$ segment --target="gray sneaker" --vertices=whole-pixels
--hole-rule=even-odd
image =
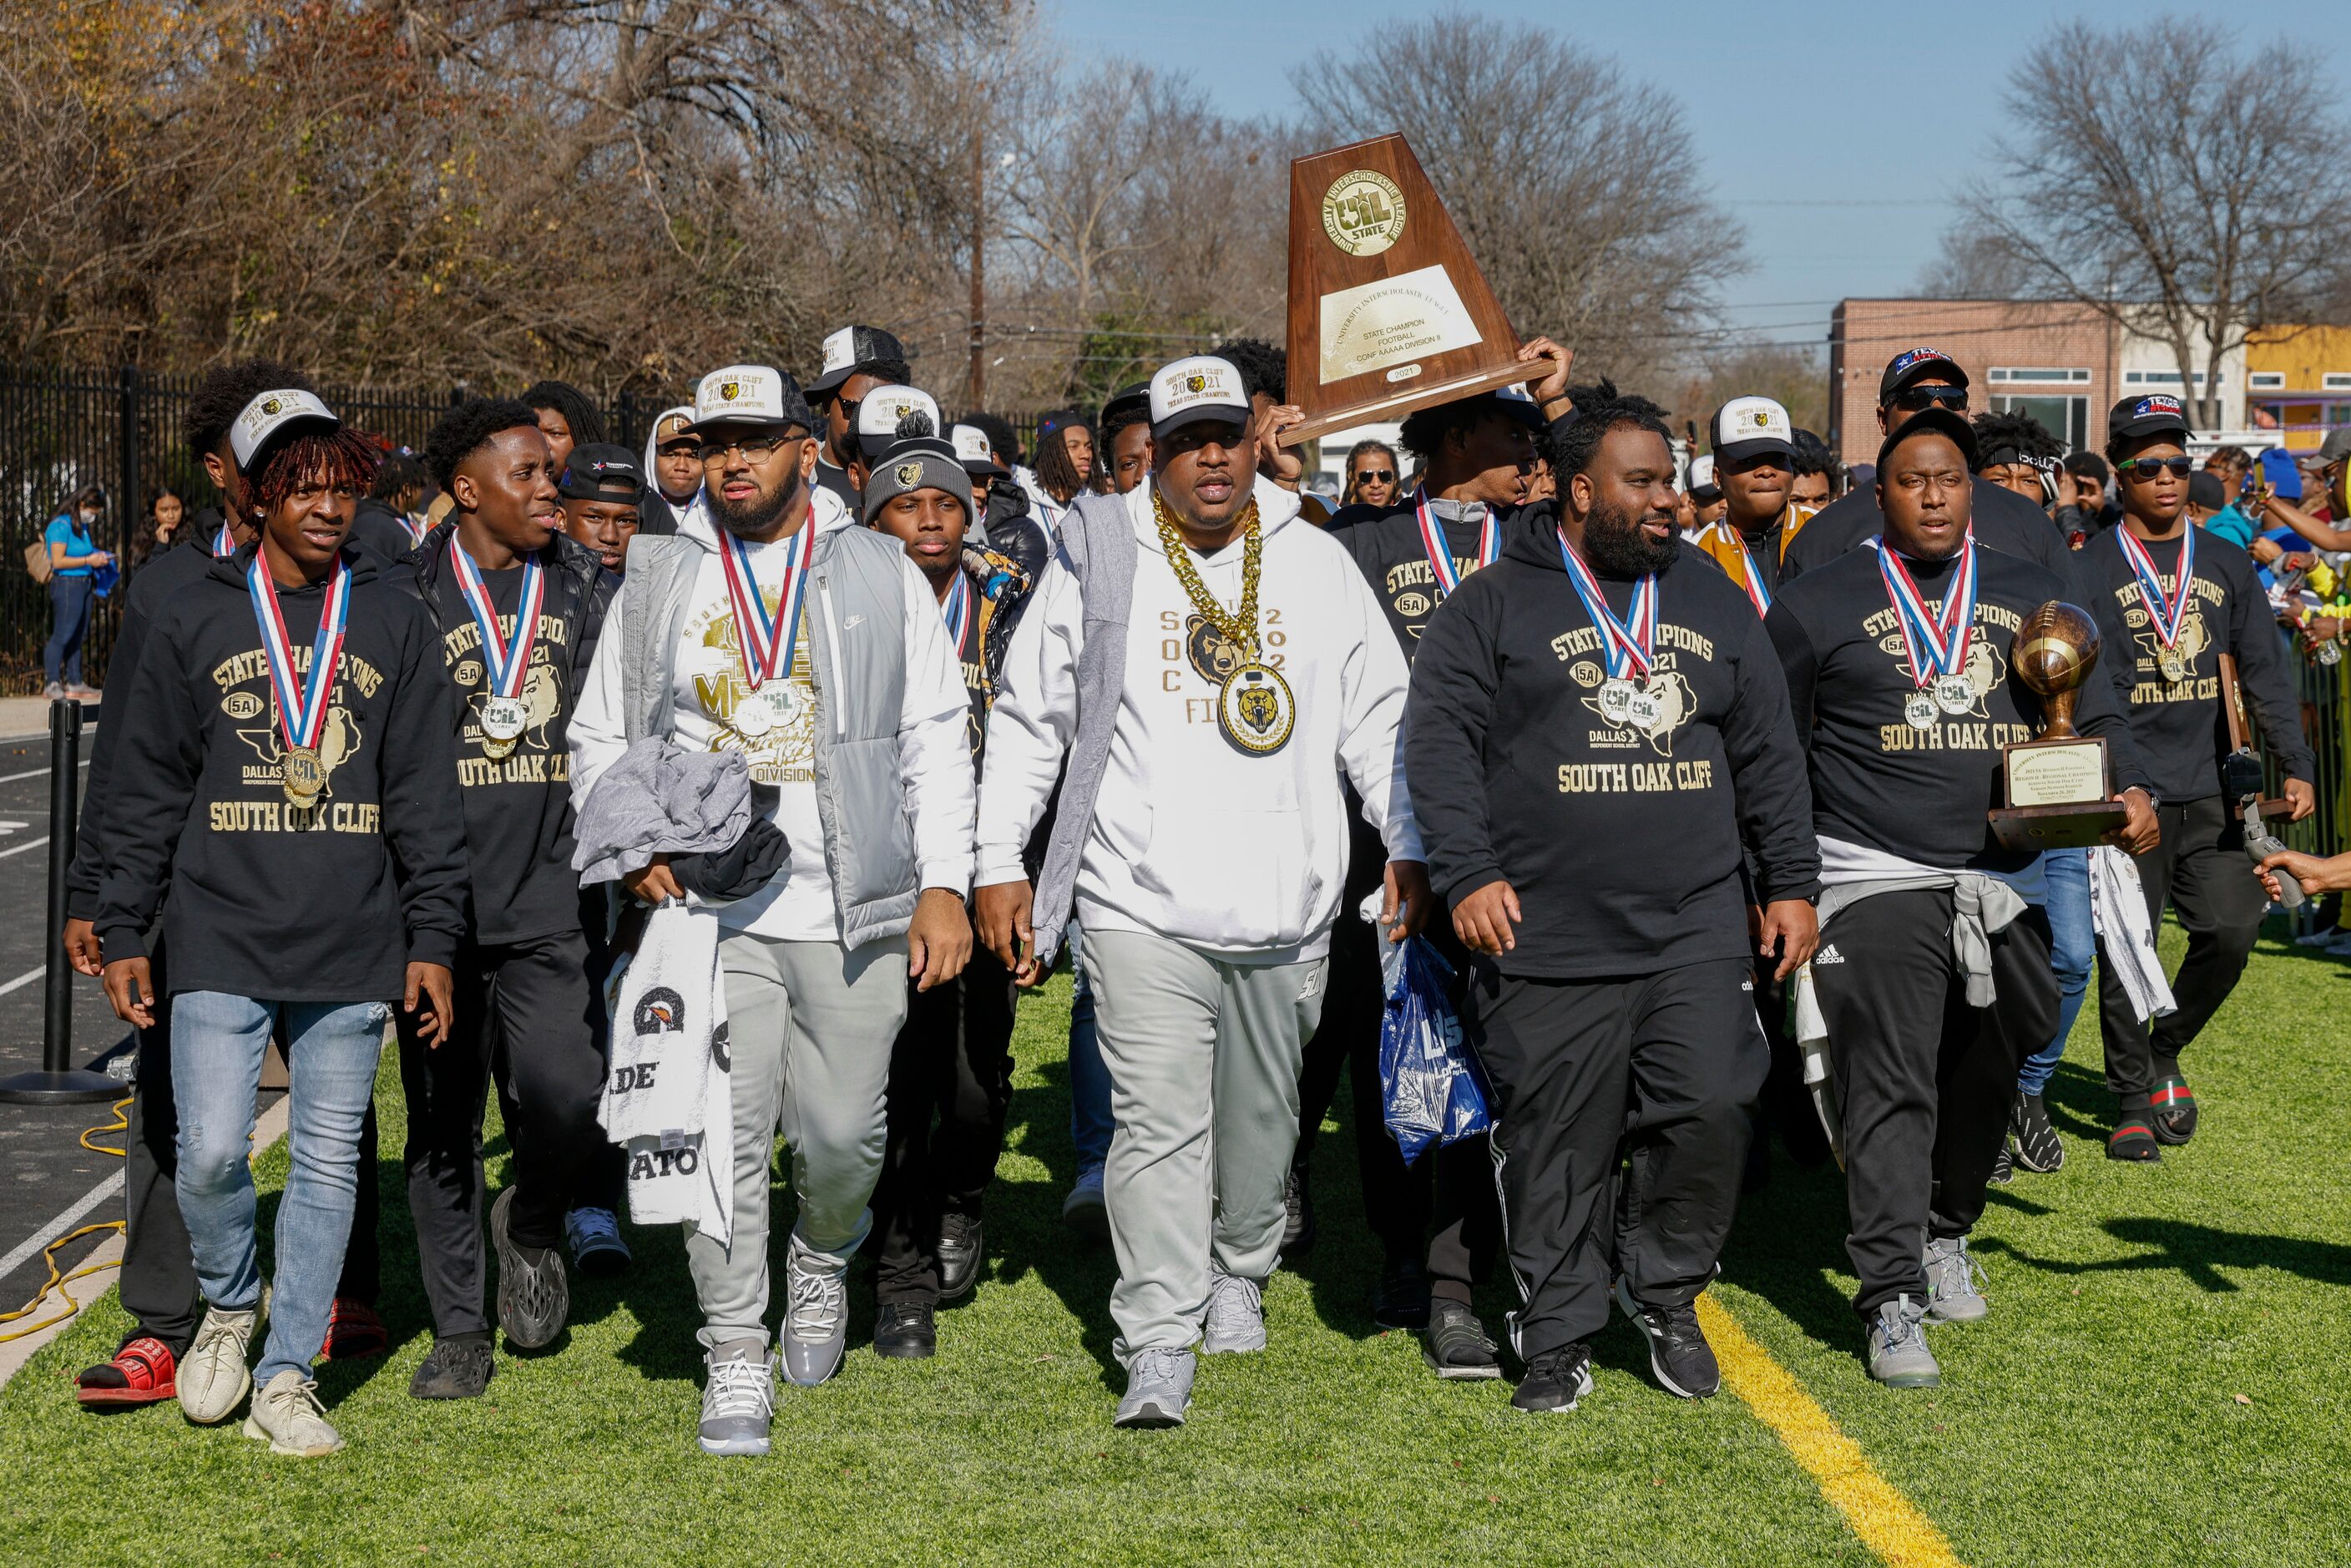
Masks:
[[[335,1453],[344,1446],[343,1440],[325,1416],[316,1394],[316,1383],[289,1368],[275,1375],[268,1384],[256,1393],[243,1430],[246,1437],[268,1442],[274,1454],[316,1458]]]
[[[509,1186],[497,1197],[491,1211],[490,1230],[499,1264],[497,1310],[500,1323],[511,1345],[522,1349],[539,1349],[551,1343],[563,1330],[568,1320],[569,1298],[568,1275],[559,1248],[529,1249],[514,1242],[510,1235],[511,1214],[517,1189]]]
[[[1250,1353],[1266,1349],[1267,1338],[1262,1312],[1261,1289],[1258,1282],[1217,1270],[1213,1275],[1204,1329],[1202,1351],[1209,1354]]]
[[[1929,1238],[1923,1254],[1927,1278],[1928,1317],[1936,1322],[1974,1322],[1988,1316],[1989,1301],[1978,1287],[1979,1280],[1989,1281],[1980,1264],[1968,1253],[1965,1237],[1944,1239]]]
[[[787,1305],[781,1343],[781,1360],[784,1375],[793,1384],[807,1386],[821,1384],[835,1375],[844,1356],[847,1334],[846,1267],[831,1268],[815,1262],[795,1236],[790,1244],[786,1263]]]
[[[1128,1369],[1128,1390],[1118,1406],[1113,1424],[1121,1427],[1160,1428],[1184,1425],[1197,1361],[1192,1351],[1155,1349],[1137,1353]]]
[[[209,1306],[187,1354],[180,1359],[176,1378],[178,1401],[185,1417],[194,1424],[214,1425],[228,1417],[252,1387],[247,1350],[260,1314],[256,1308],[239,1311]]]
[[[697,1440],[702,1452],[716,1456],[767,1456],[770,1450],[769,1433],[773,1405],[772,1358],[764,1343],[753,1338],[726,1342],[710,1349],[705,1355],[706,1381],[702,1399]]]
[[[1939,1367],[1928,1346],[1923,1330],[1927,1315],[1926,1305],[1907,1293],[1882,1304],[1867,1332],[1867,1364],[1870,1376],[1894,1388],[1931,1387],[1939,1385]]]

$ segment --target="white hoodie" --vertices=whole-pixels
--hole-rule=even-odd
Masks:
[[[1322,956],[1345,881],[1349,839],[1341,771],[1353,783],[1394,860],[1424,858],[1402,775],[1400,736],[1409,671],[1363,573],[1336,541],[1298,518],[1298,497],[1260,479],[1254,487],[1263,537],[1259,608],[1264,661],[1279,669],[1295,697],[1292,737],[1270,756],[1248,756],[1225,740],[1217,721],[1218,686],[1192,664],[1187,623],[1196,613],[1163,550],[1146,484],[1123,498],[1139,546],[1120,715],[1075,883],[1076,915],[1084,927],[1153,933],[1229,960],[1277,964]],[[1050,796],[1077,726],[1077,666],[1085,634],[1080,588],[1065,559],[1056,555],[1008,647],[1000,694],[990,716],[978,816],[977,884],[1022,880],[1022,850]],[[1244,548],[1239,540],[1195,564],[1210,594],[1228,611],[1241,602]]]

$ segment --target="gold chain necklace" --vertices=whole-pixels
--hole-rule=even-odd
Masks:
[[[1154,485],[1151,497],[1161,543],[1176,576],[1197,612],[1252,660],[1257,657],[1259,645],[1257,621],[1262,538],[1254,497],[1247,504],[1241,520],[1243,549],[1243,592],[1238,613],[1228,613],[1209,591],[1198,574],[1178,521]]]

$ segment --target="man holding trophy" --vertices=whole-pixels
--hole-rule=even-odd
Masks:
[[[2028,740],[2048,709],[2016,665],[2021,633],[2064,590],[2046,568],[1976,545],[1969,529],[1975,437],[1960,415],[1930,408],[1896,428],[1878,451],[1876,494],[1886,525],[1876,547],[1851,550],[1782,587],[1766,622],[1786,670],[1797,735],[1807,754],[1822,859],[1821,944],[1810,969],[1841,1107],[1854,1262],[1871,1375],[1892,1386],[1933,1386],[1940,1373],[1923,1334],[1926,1322],[1980,1319],[1989,1310],[1966,1245],[2003,1137],[2019,1061],[2050,1035],[2058,1004],[2039,874],[2039,850],[2091,831],[2137,852],[2154,841],[2155,811],[2132,753],[2116,753],[2119,779],[2061,779],[2024,800],[1995,799],[2006,744]],[[2125,731],[2110,684],[2085,678],[2094,646],[2032,655],[2080,687],[2078,728],[2092,741]]]

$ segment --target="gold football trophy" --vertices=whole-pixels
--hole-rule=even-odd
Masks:
[[[1988,812],[1993,835],[2004,848],[2029,852],[2098,844],[2126,820],[2126,810],[2114,800],[2106,740],[2080,735],[2072,719],[2080,689],[2092,677],[2100,650],[2101,637],[2090,613],[2072,604],[2052,601],[2027,614],[2013,641],[2010,659],[2020,679],[2042,698],[2044,722],[2039,737],[2003,747],[2002,772],[2006,807]]]

